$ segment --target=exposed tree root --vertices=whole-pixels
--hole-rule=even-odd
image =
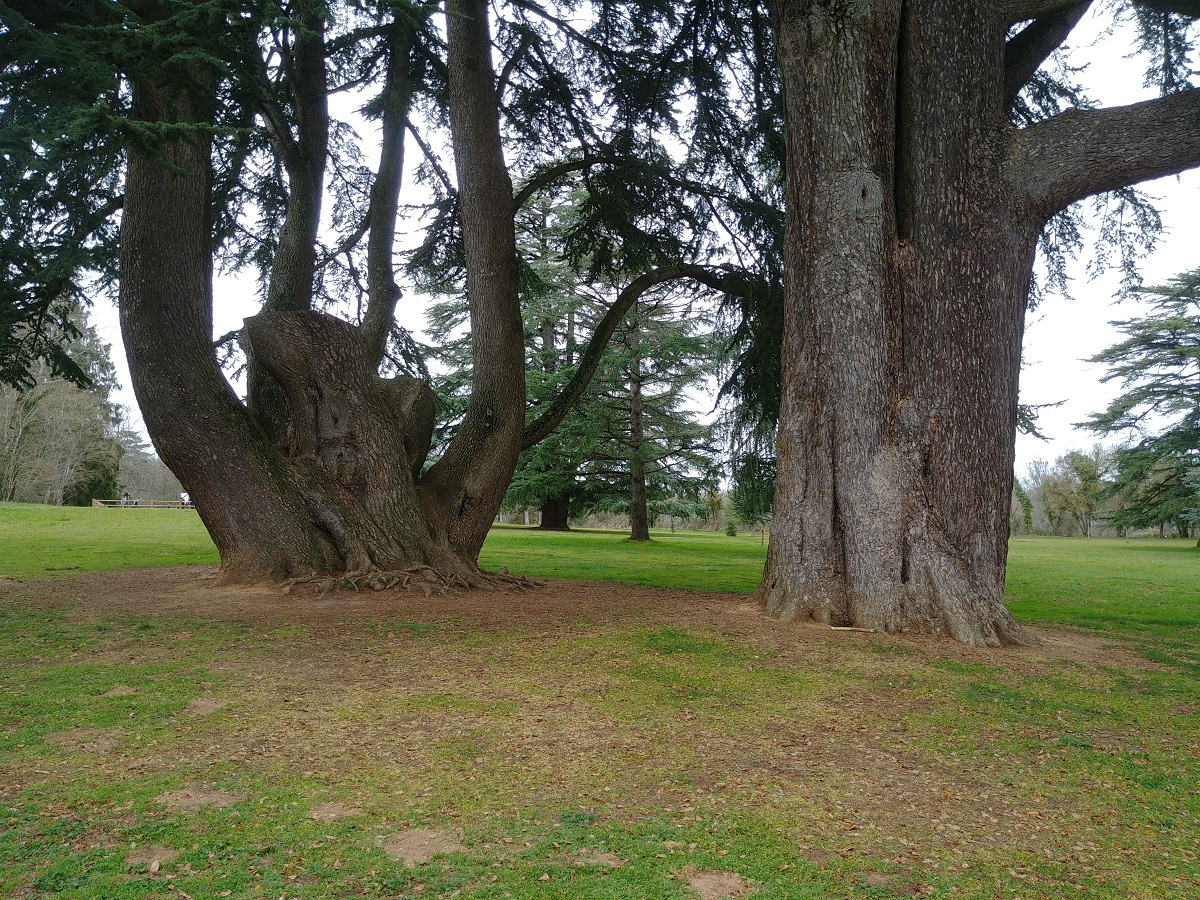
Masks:
[[[290,579],[283,584],[284,593],[292,593],[297,587],[310,587],[321,596],[340,591],[352,591],[421,590],[427,598],[435,593],[444,594],[450,591],[485,590],[526,590],[541,586],[544,581],[509,574],[506,568],[498,572],[479,571],[466,575],[457,572],[445,573],[425,565],[415,565],[402,570],[385,570],[373,567],[332,576],[318,576]]]

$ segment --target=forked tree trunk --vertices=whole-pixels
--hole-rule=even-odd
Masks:
[[[1011,146],[1001,131],[982,127],[1003,115],[1001,94],[962,61],[1003,52],[1003,34],[970,4],[925,4],[927,20],[915,21],[901,0],[877,0],[856,4],[774,4],[787,110],[788,182],[787,297],[775,520],[761,595],[770,611],[785,619],[801,616],[832,624],[951,635],[969,645],[1021,642],[1022,634],[1003,604],[1003,588],[1023,312],[1039,221],[1013,204],[1004,161]],[[977,42],[968,49],[939,46],[938,16],[962,21],[952,38]],[[945,103],[924,84],[952,84],[969,105]]]
[[[441,460],[421,477],[433,427],[433,402],[428,387],[408,377],[380,378],[376,370],[396,296],[393,283],[378,289],[385,313],[358,326],[310,310],[313,248],[296,226],[312,229],[319,202],[312,196],[294,196],[280,249],[271,296],[263,312],[247,321],[242,337],[257,369],[252,390],[262,399],[255,416],[235,398],[212,353],[211,142],[202,128],[164,141],[161,158],[130,149],[121,242],[121,319],[134,387],[155,447],[189,492],[221,554],[223,573],[228,580],[309,577],[320,573],[363,574],[423,567],[456,584],[485,584],[475,562],[514,468],[524,429],[524,372],[512,214],[512,192],[501,152],[485,5],[477,0],[452,0],[447,5],[452,134],[456,152],[478,383],[458,434]],[[194,87],[185,93],[142,79],[134,80],[135,114],[148,122],[210,123],[214,80],[196,65]],[[325,154],[320,133],[310,142]]]

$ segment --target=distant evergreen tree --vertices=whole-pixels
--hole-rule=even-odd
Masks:
[[[638,301],[616,336],[595,379],[595,393],[572,414],[578,424],[566,433],[587,438],[573,449],[580,460],[574,506],[580,512],[620,512],[629,515],[632,540],[649,540],[649,529],[661,517],[697,518],[705,516],[704,496],[716,488],[717,478],[716,449],[712,427],[701,423],[689,392],[703,387],[716,371],[715,338],[704,326],[705,318],[693,303],[667,296]]]
[[[734,460],[731,494],[733,508],[739,520],[749,525],[758,526],[766,523],[770,518],[773,507],[775,491],[775,464],[773,458],[747,453]]]
[[[1200,466],[1200,268],[1175,276],[1164,285],[1141,289],[1138,293],[1152,301],[1150,315],[1113,323],[1127,337],[1089,360],[1109,367],[1101,381],[1119,380],[1124,390],[1103,412],[1091,415],[1083,426],[1103,435],[1126,435],[1130,440],[1116,452],[1116,477],[1110,493],[1119,505],[1110,519],[1115,528],[1160,527],[1170,522],[1183,536],[1189,535],[1195,516],[1188,511],[1200,508],[1200,497],[1195,493],[1193,472]]]

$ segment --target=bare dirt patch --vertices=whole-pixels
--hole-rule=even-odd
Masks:
[[[337,802],[316,804],[309,808],[308,817],[318,821],[332,821],[345,818],[350,818],[363,815],[363,810],[357,807],[351,806]]]
[[[868,887],[881,887],[889,885],[894,880],[894,876],[885,875],[880,873],[872,872],[867,872],[862,877],[863,883]]]
[[[117,697],[132,696],[140,693],[136,688],[125,685],[117,685],[112,688],[101,695],[105,697]]]
[[[132,867],[144,865],[153,873],[157,873],[162,867],[171,863],[179,856],[179,851],[173,849],[157,846],[145,846],[135,848],[128,853],[125,858],[126,865]]]
[[[467,851],[461,842],[461,836],[449,831],[431,829],[417,828],[394,834],[385,838],[381,848],[389,855],[402,861],[406,867],[414,867],[428,862],[438,855]]]
[[[1104,638],[1060,629],[1032,628],[1038,646],[980,651],[935,638],[836,631],[810,624],[779,625],[745,597],[578,581],[552,581],[533,590],[452,592],[428,598],[407,590],[321,595],[218,586],[212,567],[93,574],[21,585],[23,602],[62,609],[74,621],[151,616],[173,624],[150,639],[120,634],[95,657],[125,662],[172,654],[174,636],[204,620],[243,625],[210,663],[216,687],[197,688],[237,696],[237,706],[217,724],[191,728],[180,717],[170,755],[139,745],[137,758],[114,760],[136,775],[169,771],[181,757],[199,765],[276,766],[314,776],[330,785],[351,784],[365,771],[396,790],[362,802],[394,823],[436,821],[480,803],[499,809],[590,809],[619,820],[733,807],[771,809],[780,819],[796,822],[797,855],[825,867],[849,846],[903,864],[943,851],[956,854],[1049,840],[1081,830],[1060,798],[1011,788],[1012,758],[987,751],[1006,736],[985,720],[975,725],[977,745],[943,751],[944,719],[957,701],[953,691],[938,692],[939,677],[968,662],[981,679],[1020,684],[1023,677],[1064,671],[1103,686],[1114,670],[1150,669],[1154,664]],[[417,865],[434,854],[461,850],[461,837],[418,829],[389,837],[390,852]],[[207,783],[160,795],[157,801],[186,812],[242,800]],[[714,637],[712,652],[650,648],[646,634],[658,628]],[[1059,727],[1055,722],[1028,729],[1048,752],[1021,764],[1050,787]],[[1104,735],[1083,733],[1096,747],[1119,749],[1140,739],[1134,730]],[[615,868],[615,861],[580,851],[571,861]],[[309,812],[321,821],[352,814],[330,807]],[[101,735],[84,731],[61,746],[83,746]]]
[[[618,868],[624,865],[625,860],[616,854],[606,851],[585,851],[577,858],[576,865],[585,866],[597,866],[605,868]]]
[[[233,702],[229,699],[202,697],[192,699],[184,710],[185,714],[192,717],[204,717],[228,706]]]
[[[677,873],[677,877],[691,890],[699,895],[700,900],[737,900],[750,894],[754,889],[754,884],[735,872],[721,871],[699,871],[689,866]]]
[[[154,802],[164,804],[171,810],[188,813],[209,809],[220,809],[227,808],[246,798],[247,794],[228,791],[205,785],[194,785],[177,790],[165,792],[153,798]]]
[[[483,629],[560,630],[587,623],[632,621],[714,629],[749,639],[773,648],[793,648],[799,643],[817,642],[853,646],[891,646],[916,651],[928,656],[1006,667],[1023,672],[1041,672],[1048,663],[1065,660],[1087,665],[1145,670],[1158,667],[1139,654],[1127,652],[1114,638],[1061,629],[1025,626],[1028,634],[1037,642],[1034,646],[992,649],[964,647],[949,639],[912,635],[887,635],[838,630],[800,620],[785,626],[763,614],[761,608],[743,595],[670,590],[633,585],[552,579],[533,589],[452,591],[427,597],[421,593],[400,589],[375,592],[285,593],[282,586],[220,586],[216,566],[187,566],[85,573],[69,578],[20,583],[12,593],[17,600],[64,609],[72,621],[90,621],[116,613],[132,613],[143,617],[205,619],[252,625],[293,625],[322,627],[362,620],[403,620],[415,623],[437,623],[451,619]]]
[[[72,728],[48,733],[42,736],[43,741],[61,747],[80,750],[91,753],[109,753],[118,745],[121,736],[120,732],[90,728]]]

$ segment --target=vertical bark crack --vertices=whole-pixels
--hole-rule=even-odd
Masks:
[[[896,68],[894,83],[895,96],[893,100],[894,119],[893,134],[894,143],[892,180],[897,240],[907,240],[911,232],[908,176],[908,155],[906,145],[908,138],[907,120],[909,113],[906,86],[910,35],[909,23],[911,0],[902,0],[897,31],[897,45],[895,50]]]

